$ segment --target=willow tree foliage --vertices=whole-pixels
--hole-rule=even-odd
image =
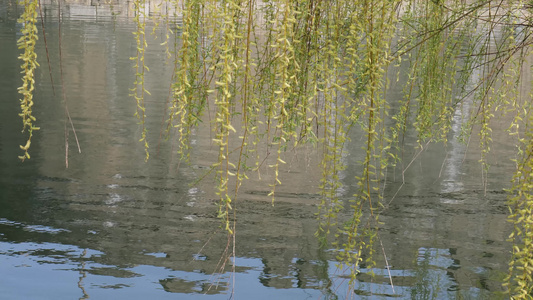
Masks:
[[[316,235],[323,245],[335,249],[339,265],[349,268],[353,284],[362,261],[370,268],[374,265],[380,214],[392,197],[384,194],[387,170],[400,166],[405,170],[404,143],[406,134],[415,131],[419,152],[430,142],[447,144],[454,114],[463,111],[461,139],[477,139],[484,186],[490,169],[487,159],[491,149],[493,119],[509,115],[508,132],[517,139],[516,169],[509,192],[509,221],[515,225],[510,237],[512,252],[508,275],[504,283],[510,296],[517,299],[531,298],[533,286],[533,126],[531,82],[520,74],[531,72],[532,16],[532,1],[448,0],[419,1],[413,0],[172,0],[162,1],[178,15],[156,16],[146,14],[146,0],[133,0],[137,57],[132,57],[136,78],[132,92],[137,108],[136,114],[143,128],[141,138],[148,158],[147,130],[144,126],[145,110],[144,97],[150,93],[144,88],[144,78],[150,74],[144,60],[145,48],[150,47],[146,36],[146,22],[155,17],[156,24],[181,19],[177,31],[166,25],[167,40],[176,39],[176,48],[167,50],[175,65],[166,118],[166,137],[179,140],[179,153],[184,161],[189,159],[191,135],[195,126],[211,126],[218,155],[212,166],[219,203],[218,214],[228,235],[228,257],[234,254],[237,227],[235,206],[241,184],[266,163],[274,175],[269,183],[273,202],[277,187],[283,183],[281,171],[284,167],[288,149],[307,144],[317,145],[322,153],[321,199],[317,210],[318,226]],[[21,159],[27,158],[35,119],[31,114],[36,33],[36,0],[26,0],[22,3],[26,9],[19,22],[24,24],[18,46],[25,51],[22,57],[23,79],[21,104],[24,127],[30,134]],[[354,128],[364,133],[359,175],[352,179],[358,190],[348,202],[339,198],[344,185],[340,175],[347,166],[344,158],[349,134]],[[389,78],[406,78],[401,99],[388,100],[386,94],[390,87]],[[214,111],[210,125],[199,122],[206,111]],[[266,153],[260,151],[260,144],[266,145]],[[470,110],[461,110],[464,106],[474,107]],[[405,72],[399,65],[408,65]]]

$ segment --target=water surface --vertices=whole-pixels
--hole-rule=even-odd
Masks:
[[[17,87],[21,83],[18,64],[16,7],[0,1],[0,95],[4,101],[0,115],[0,255],[0,294],[9,299],[165,299],[231,298],[233,289],[236,299],[345,299],[353,292],[360,298],[453,299],[463,296],[470,299],[491,298],[501,291],[500,280],[507,267],[509,246],[505,241],[510,229],[506,222],[506,196],[501,189],[507,187],[513,170],[512,158],[514,151],[504,134],[495,133],[490,177],[486,191],[482,184],[476,149],[469,150],[458,142],[460,110],[456,116],[449,145],[430,145],[407,169],[403,185],[400,167],[389,170],[385,197],[391,201],[380,220],[384,222],[380,232],[394,287],[390,283],[383,252],[378,250],[376,276],[371,277],[364,265],[354,291],[348,291],[345,271],[337,268],[332,250],[320,249],[314,235],[317,225],[314,214],[317,208],[320,175],[318,150],[309,147],[293,156],[275,205],[271,205],[267,184],[253,178],[243,187],[238,202],[237,261],[228,261],[222,270],[220,259],[227,244],[226,236],[220,233],[212,180],[191,185],[206,172],[217,150],[211,145],[210,128],[198,129],[193,140],[194,150],[190,164],[179,163],[172,141],[159,143],[159,132],[173,65],[161,63],[166,60],[165,48],[149,46],[146,61],[151,68],[146,84],[152,95],[147,100],[149,140],[152,152],[150,160],[144,163],[144,149],[138,141],[141,130],[134,115],[135,102],[128,94],[134,80],[131,57],[135,54],[132,20],[124,17],[112,18],[110,12],[90,6],[74,5],[65,7],[61,30],[64,93],[82,151],[78,154],[73,131],[68,129],[69,167],[65,168],[65,128],[70,126],[66,121],[59,71],[57,6],[46,6],[46,28],[54,85],[50,82],[42,37],[38,47],[40,67],[36,75],[35,113],[41,130],[35,133],[31,150],[32,159],[22,163],[17,160],[24,137],[21,133]],[[347,202],[356,190],[352,179],[358,174],[358,133],[353,133],[352,141],[346,145],[348,169],[342,174],[345,185],[343,200]],[[416,153],[407,140],[404,168]],[[400,97],[401,81],[391,88],[390,98]]]

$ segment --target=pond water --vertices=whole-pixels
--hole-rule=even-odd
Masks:
[[[20,11],[8,1],[0,1],[0,93],[3,103],[0,116],[0,294],[6,299],[227,299],[233,296],[237,299],[344,299],[355,293],[355,299],[418,299],[495,298],[502,289],[500,282],[506,271],[509,254],[506,196],[502,189],[508,187],[513,168],[514,149],[504,133],[495,132],[487,190],[483,186],[475,146],[468,149],[457,141],[460,119],[458,111],[449,145],[430,145],[419,155],[413,149],[414,144],[406,144],[405,167],[416,154],[416,158],[406,171],[403,186],[400,168],[389,170],[385,199],[393,199],[379,220],[384,222],[380,234],[392,277],[392,287],[382,252],[378,251],[376,274],[373,278],[363,266],[354,291],[349,291],[345,271],[337,267],[332,251],[321,250],[315,237],[320,171],[317,150],[310,147],[295,154],[273,207],[268,196],[268,185],[252,178],[243,189],[238,204],[237,257],[222,269],[220,259],[227,245],[227,238],[219,229],[212,181],[207,180],[193,185],[206,171],[216,154],[208,128],[198,129],[194,136],[191,164],[179,163],[172,142],[158,142],[162,114],[169,91],[169,79],[174,65],[161,63],[166,59],[164,47],[149,47],[145,58],[151,69],[146,81],[152,96],[147,98],[149,139],[152,153],[149,161],[144,163],[144,149],[138,141],[141,130],[134,115],[135,102],[128,94],[134,80],[131,59],[136,50],[131,19],[112,18],[106,10],[96,11],[94,6],[72,5],[65,7],[61,30],[64,93],[82,151],[78,153],[73,132],[69,129],[69,167],[65,168],[65,128],[70,126],[66,121],[59,68],[57,7],[49,6],[45,9],[47,39],[54,81],[51,85],[42,35],[37,49],[41,66],[36,72],[35,114],[41,130],[35,133],[28,161],[21,163],[17,158],[21,153],[18,145],[23,143],[17,89],[21,81],[16,42],[19,28],[16,19]],[[358,138],[354,137],[345,147],[355,152],[346,156],[348,167],[343,174],[346,200],[355,192]],[[401,92],[401,80],[388,95],[392,99]]]

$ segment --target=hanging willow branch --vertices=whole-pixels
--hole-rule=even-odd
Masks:
[[[24,146],[19,146],[25,153],[18,158],[22,161],[30,158],[29,151],[34,130],[41,129],[33,124],[36,120],[32,112],[33,104],[33,94],[35,81],[34,76],[34,71],[39,65],[37,61],[37,55],[35,51],[35,46],[38,39],[36,26],[38,11],[38,0],[25,0],[20,3],[24,6],[24,11],[18,21],[21,26],[21,31],[22,36],[17,41],[18,48],[24,51],[18,58],[23,61],[21,67],[23,76],[22,80],[23,82],[22,86],[18,88],[18,92],[23,96],[20,100],[21,113],[18,115],[22,117],[23,123],[23,132],[27,130],[28,134],[28,138]]]
[[[135,62],[134,68],[135,70],[135,75],[134,88],[131,89],[132,95],[136,101],[136,111],[134,115],[137,117],[142,128],[141,137],[138,142],[144,142],[145,154],[145,160],[148,160],[149,156],[149,145],[147,139],[147,130],[145,122],[146,117],[145,94],[151,95],[150,93],[145,87],[145,71],[149,71],[148,67],[145,63],[145,53],[148,45],[146,39],[146,4],[145,0],[137,0],[133,1],[135,14],[134,19],[137,29],[133,34],[135,38],[136,42],[137,56],[129,58]]]
[[[533,272],[533,172],[533,113],[529,112],[529,117],[526,116],[527,122],[526,135],[521,140],[523,147],[521,158],[517,162],[517,168],[513,178],[513,185],[509,192],[511,196],[508,203],[510,211],[509,220],[513,225],[513,231],[509,238],[512,243],[512,258],[509,264],[509,273],[505,281],[505,285],[509,288],[513,299],[531,299],[533,292],[533,286],[532,282]]]

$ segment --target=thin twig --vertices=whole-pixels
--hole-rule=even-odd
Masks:
[[[53,94],[55,97],[55,90],[51,67],[49,52],[48,47],[45,30],[43,13],[42,10],[41,6],[41,2],[42,1],[38,0],[38,3],[41,21],[41,25],[46,54],[48,67],[49,71],[49,74],[52,87]]]
[[[389,279],[393,293],[394,295],[395,293],[395,291],[394,286],[390,269],[390,265],[389,265],[388,261],[382,241],[379,235],[379,233],[377,236],[379,240],[381,247],[382,252],[385,260],[385,264],[389,277]]]
[[[64,102],[65,108],[65,114],[71,126],[76,142],[78,148],[78,152],[81,153],[81,149],[77,135],[70,115],[67,102],[63,73],[62,62],[62,53],[61,22],[61,1],[58,1],[58,34],[59,60],[60,70],[60,74],[62,93],[62,97]],[[66,125],[65,127],[65,135],[66,151],[65,156],[66,168],[68,168],[68,135]]]

